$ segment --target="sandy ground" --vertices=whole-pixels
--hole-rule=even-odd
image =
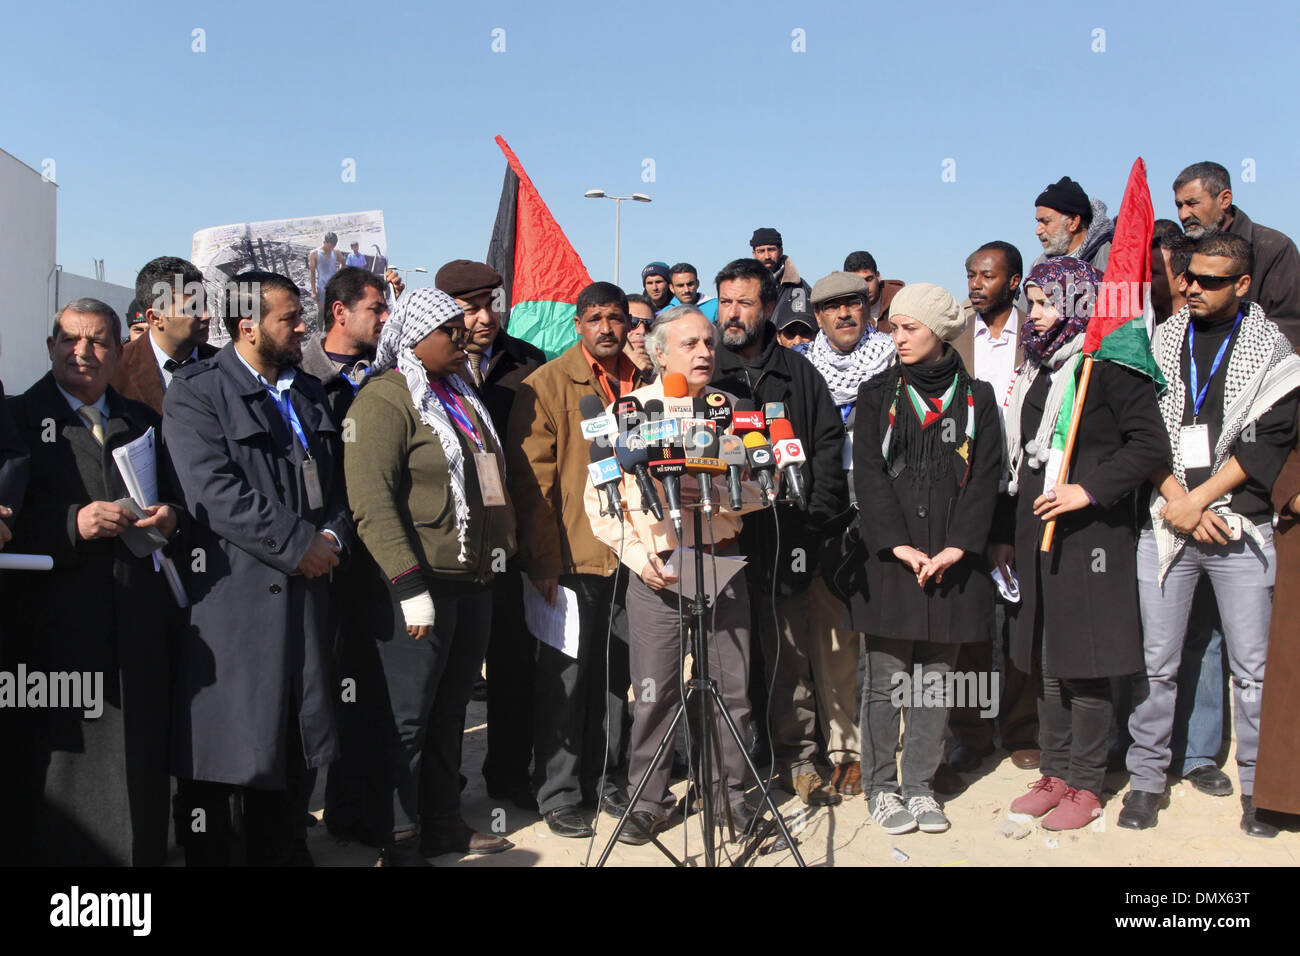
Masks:
[[[1176,783],[1155,829],[1140,832],[1117,828],[1115,822],[1127,784],[1126,773],[1107,776],[1103,818],[1081,832],[1055,833],[1008,820],[1007,805],[1037,778],[1037,772],[1017,770],[1002,750],[987,758],[976,773],[966,775],[967,789],[944,803],[953,828],[942,834],[914,833],[890,837],[871,822],[864,798],[847,799],[838,807],[805,811],[797,798],[778,790],[773,793],[796,838],[805,862],[811,866],[1106,866],[1159,867],[1296,866],[1300,861],[1300,832],[1286,830],[1270,841],[1248,837],[1239,830],[1240,798],[1202,795],[1186,783]],[[589,858],[594,865],[616,823],[613,817],[600,815],[595,841],[556,838],[537,815],[488,798],[479,772],[486,742],[484,703],[470,703],[464,747],[464,767],[469,783],[463,795],[464,818],[479,830],[490,830],[495,819],[516,847],[496,855],[458,859],[451,854],[432,859],[434,866],[581,866]],[[371,866],[377,857],[373,848],[334,839],[321,824],[309,830],[309,845],[318,866]],[[703,842],[698,817],[691,817],[688,835],[679,818],[660,838],[677,857],[701,862]],[[633,847],[617,844],[609,862],[614,866],[667,866],[672,864],[652,845]],[[755,858],[755,866],[793,866],[792,856],[787,850]],[[1231,756],[1224,768],[1237,787],[1235,761]],[[311,807],[319,815],[324,774]],[[683,780],[673,787],[680,797],[687,787]]]

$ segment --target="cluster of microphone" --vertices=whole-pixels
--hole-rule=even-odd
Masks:
[[[683,476],[694,475],[698,482],[701,507],[706,515],[713,511],[712,479],[716,475],[727,475],[727,505],[731,511],[741,511],[744,468],[759,483],[764,507],[776,501],[775,469],[782,468],[789,497],[806,509],[803,480],[798,466],[806,460],[801,441],[796,438],[781,403],[769,403],[760,411],[751,400],[739,400],[734,409],[725,394],[713,390],[698,398],[687,397],[687,380],[678,372],[663,377],[664,400],[653,399],[643,404],[631,396],[619,399],[609,413],[594,394],[580,398],[581,433],[591,442],[589,473],[592,484],[604,494],[606,506],[602,513],[623,515],[619,488],[623,474],[633,475],[641,496],[642,510],[661,520],[668,514],[680,539],[682,531],[680,484]],[[663,488],[662,501],[655,483]]]

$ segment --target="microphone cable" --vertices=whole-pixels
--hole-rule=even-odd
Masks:
[[[608,772],[611,741],[610,689],[612,638],[619,581],[623,565],[622,561],[626,537],[626,524],[619,514],[620,539],[617,562],[613,577],[605,649],[603,695],[605,699],[605,744],[596,800],[596,812],[583,866],[589,868],[591,855],[599,830],[599,824],[604,808],[605,795],[604,788]],[[630,632],[628,640],[630,650]]]

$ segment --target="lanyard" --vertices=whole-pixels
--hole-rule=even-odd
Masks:
[[[440,383],[436,384],[431,382],[430,386],[443,404],[445,410],[462,432],[476,444],[480,452],[485,452],[485,447],[476,429],[465,411],[463,406],[453,391]]]
[[[308,458],[312,458],[308,442],[289,397],[287,389],[282,402],[280,395],[270,384],[263,386],[272,398],[284,421],[291,429],[293,433],[302,446]]]
[[[1194,339],[1194,324],[1189,320],[1188,327],[1188,341],[1190,376],[1190,385],[1193,398],[1193,420],[1196,420],[1208,394],[1210,381],[1219,368],[1234,334],[1241,323],[1243,315],[1239,310],[1232,330],[1220,346],[1214,359],[1205,383],[1204,387],[1198,390],[1198,371],[1193,347]]]

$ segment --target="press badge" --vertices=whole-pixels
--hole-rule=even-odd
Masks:
[[[317,461],[313,458],[307,458],[302,465],[302,471],[308,505],[310,509],[314,510],[322,508],[324,504],[322,489],[319,478]]]
[[[506,504],[497,457],[494,453],[486,452],[480,452],[474,454],[477,475],[482,499],[486,506],[502,506]]]
[[[1210,445],[1209,441],[1208,424],[1182,426],[1180,433],[1180,448],[1184,468],[1206,468],[1211,466]]]

